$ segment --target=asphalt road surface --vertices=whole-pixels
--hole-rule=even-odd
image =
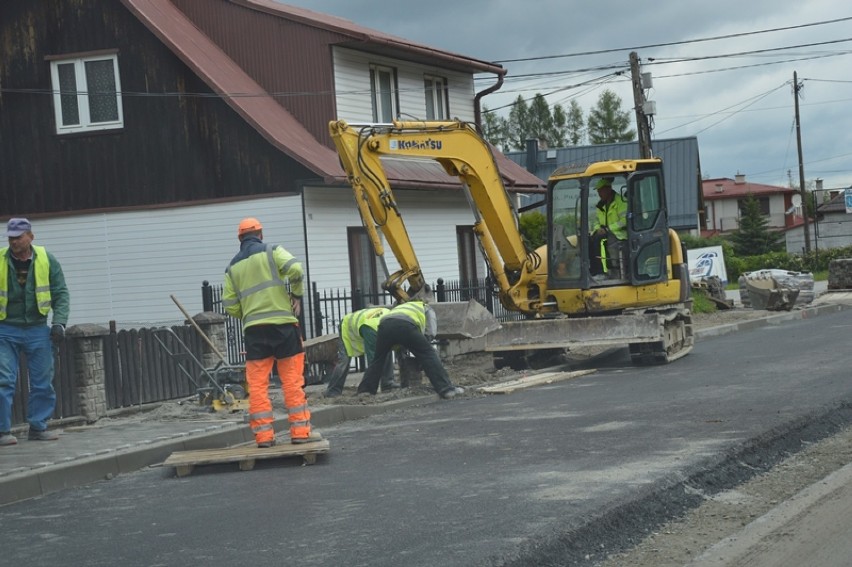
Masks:
[[[840,338],[849,332],[850,312],[839,313],[701,340],[690,355],[667,367],[632,367],[623,348],[588,362],[599,369],[594,374],[501,396],[473,396],[342,424],[322,431],[333,449],[314,466],[303,467],[298,460],[259,463],[252,472],[239,472],[234,465],[204,467],[186,478],[174,478],[167,469],[154,469],[0,508],[1,565],[173,566],[186,565],[224,566],[281,564],[371,566],[588,565],[628,547],[666,520],[696,505],[704,496],[736,485],[795,451],[852,423],[852,354]]]

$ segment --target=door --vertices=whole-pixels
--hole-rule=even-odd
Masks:
[[[669,254],[669,244],[667,214],[662,172],[658,169],[637,172],[628,177],[628,236],[630,281],[632,285],[643,285],[667,280],[667,268],[666,259]]]
[[[379,304],[379,282],[376,258],[372,245],[364,227],[347,227],[347,235],[349,248],[350,270],[353,310],[362,308],[369,304]]]

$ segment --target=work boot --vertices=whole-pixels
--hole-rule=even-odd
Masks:
[[[258,442],[256,447],[261,448],[269,448],[274,447],[276,443],[275,439],[271,439],[273,440]]]
[[[443,399],[452,399],[459,395],[464,394],[464,389],[460,387],[454,387],[444,392],[439,396]]]
[[[312,431],[308,437],[299,437],[291,438],[291,444],[303,444],[321,441],[322,437],[320,433]]]
[[[28,433],[28,441],[55,441],[59,439],[59,435],[55,431],[41,430],[35,430],[31,428]]]
[[[0,446],[9,446],[17,444],[17,438],[9,432],[2,432],[0,435]]]
[[[389,383],[381,385],[381,391],[384,392],[389,392],[401,388],[401,385],[397,383],[393,382],[389,382]]]

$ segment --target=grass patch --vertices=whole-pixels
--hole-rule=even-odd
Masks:
[[[696,314],[703,314],[716,312],[717,308],[716,304],[708,298],[707,294],[704,291],[697,289],[692,290],[693,303],[692,312]]]

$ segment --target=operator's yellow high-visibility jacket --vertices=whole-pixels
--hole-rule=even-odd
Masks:
[[[619,194],[615,193],[612,201],[607,204],[600,202],[596,205],[596,220],[592,230],[593,233],[600,228],[605,227],[609,229],[618,240],[625,240],[627,237],[627,213],[628,205],[625,199]]]
[[[227,313],[242,320],[244,328],[262,324],[285,324],[299,323],[293,311],[289,295],[299,298],[303,295],[302,266],[288,251],[278,245],[264,244],[259,238],[249,237],[242,241],[240,251],[233,259],[226,271],[223,295],[223,305]],[[287,281],[289,281],[289,294],[287,288]]]
[[[361,356],[365,354],[364,340],[360,333],[361,326],[367,326],[376,331],[380,320],[383,315],[390,312],[389,308],[381,307],[372,307],[353,312],[346,315],[341,321],[340,336],[343,342],[348,356],[353,357]]]

